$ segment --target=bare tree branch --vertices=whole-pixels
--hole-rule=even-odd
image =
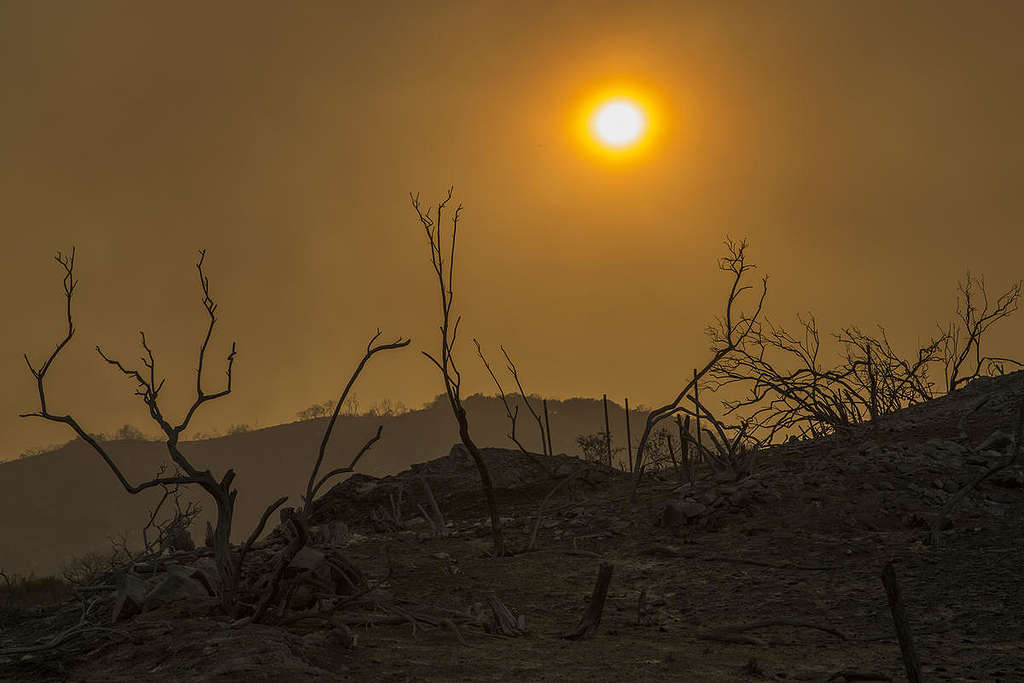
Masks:
[[[410,194],[412,206],[426,234],[430,249],[432,264],[439,288],[441,311],[440,339],[441,343],[440,359],[425,351],[423,353],[440,371],[450,406],[459,428],[460,439],[474,461],[481,478],[481,485],[490,514],[495,555],[505,555],[504,542],[490,475],[479,449],[470,437],[468,419],[461,398],[461,377],[453,353],[461,317],[456,317],[452,325],[452,314],[454,291],[454,269],[456,238],[463,205],[459,204],[451,218],[452,227],[447,264],[444,260],[445,253],[442,226],[445,208],[452,199],[454,190],[450,187],[445,197],[434,209],[422,207],[418,194]]]
[[[204,306],[209,316],[209,323],[201,348],[196,382],[197,398],[180,424],[173,428],[158,406],[158,398],[164,382],[156,379],[155,358],[145,336],[140,334],[145,355],[141,359],[147,373],[131,369],[105,355],[97,345],[97,351],[103,360],[136,382],[138,394],[147,406],[151,416],[167,436],[166,445],[172,461],[185,473],[172,476],[160,476],[136,485],[131,484],[97,439],[87,433],[71,415],[54,415],[47,405],[44,385],[45,375],[60,352],[73,337],[72,299],[75,287],[74,250],[68,258],[59,253],[56,259],[63,269],[68,331],[46,362],[36,371],[26,354],[26,362],[36,380],[40,404],[39,411],[22,415],[66,424],[100,456],[127,492],[133,494],[158,486],[200,485],[214,500],[217,507],[217,524],[214,549],[222,591],[222,604],[229,613],[235,609],[235,581],[238,574],[230,548],[230,532],[237,491],[231,488],[235,473],[230,468],[218,482],[208,470],[200,471],[179,451],[178,442],[181,434],[200,405],[207,401],[227,395],[231,389],[231,373],[235,352],[234,343],[228,356],[226,389],[213,394],[204,394],[201,382],[203,360],[214,326],[216,305],[210,296],[209,282],[202,269],[205,253],[201,251],[198,266]]]
[[[762,277],[762,290],[754,312],[748,315],[736,312],[738,297],[752,286],[743,284],[744,276],[756,267],[746,261],[746,240],[736,242],[728,238],[724,241],[728,254],[719,260],[719,269],[733,276],[730,291],[726,301],[724,315],[718,322],[718,326],[709,328],[712,344],[712,357],[683,388],[673,400],[649,412],[637,449],[637,456],[634,467],[638,477],[644,456],[644,451],[653,429],[663,420],[685,411],[680,405],[687,395],[700,380],[743,343],[755,326],[762,311],[767,291],[767,277]]]
[[[351,375],[335,405],[331,418],[326,428],[319,448],[317,457],[308,481],[304,498],[303,512],[308,511],[316,493],[326,480],[335,474],[339,474],[347,470],[336,470],[317,482],[317,476],[324,459],[329,441],[341,409],[352,387],[368,362],[377,353],[406,347],[411,343],[410,339],[397,338],[394,342],[373,345],[383,332],[378,328],[367,344],[364,355]],[[350,467],[354,467],[359,458],[380,438],[382,427],[377,430],[377,435],[366,444],[353,461]]]
[[[546,446],[546,435],[543,422],[538,412],[534,410],[524,390],[515,365],[506,349],[502,346],[499,346],[507,362],[507,369],[512,376],[515,382],[524,403],[537,423],[540,435],[542,447],[542,452],[546,455],[551,455]]]
[[[997,359],[984,356],[981,351],[982,340],[985,333],[996,323],[1018,311],[1023,282],[1017,280],[1004,292],[998,296],[995,302],[990,302],[983,276],[975,276],[968,272],[964,280],[957,283],[958,295],[956,310],[957,321],[949,325],[944,334],[945,343],[942,349],[947,391],[951,392],[978,377],[987,361]],[[972,361],[973,369],[969,374],[961,375],[968,360]]]

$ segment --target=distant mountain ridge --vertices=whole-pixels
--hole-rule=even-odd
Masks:
[[[124,491],[99,456],[79,439],[50,452],[0,463],[0,519],[4,520],[0,541],[0,568],[8,572],[46,574],[57,572],[64,561],[87,552],[109,550],[111,537],[126,532],[136,541],[147,512],[160,497],[157,489],[133,496]],[[266,505],[281,495],[289,495],[289,504],[298,504],[329,418],[316,418],[202,441],[182,442],[182,449],[197,467],[210,469],[216,476],[234,467],[238,496],[233,533],[236,540],[248,536]],[[396,416],[340,416],[328,450],[327,466],[345,465],[381,424],[383,437],[361,461],[357,470],[375,476],[394,474],[411,465],[445,455],[458,439],[457,426],[447,405],[436,404]],[[603,430],[604,420],[601,399],[548,400],[554,453],[578,454],[575,437]],[[515,447],[508,438],[509,423],[499,398],[476,395],[464,399],[474,439],[482,446]],[[120,440],[105,443],[109,452],[132,483],[151,478],[168,458],[164,443],[155,441]],[[516,435],[529,450],[541,451],[539,430],[531,414],[520,406]],[[624,408],[609,401],[609,416],[615,444],[625,445]],[[197,488],[189,496],[205,507],[193,533],[198,543],[214,506]],[[634,412],[631,419],[634,445],[646,415]],[[540,400],[532,401],[539,413]]]

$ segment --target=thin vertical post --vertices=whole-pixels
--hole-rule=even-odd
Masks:
[[[630,411],[628,398],[625,398],[625,405],[626,430],[627,434],[627,447],[629,467],[629,471],[633,472],[633,456],[631,442],[630,419]]]
[[[870,393],[870,406],[869,404],[870,417],[873,422],[876,419],[878,411],[877,388],[875,377],[873,370],[871,347],[867,347],[867,368]]]
[[[702,439],[699,396],[699,391],[697,369],[693,368],[693,383],[695,403],[696,413],[696,435],[697,451],[695,455],[695,461],[703,461]]]
[[[884,567],[881,578],[887,595],[908,679],[912,683],[919,683],[922,679],[922,672],[915,648],[902,597],[902,592],[892,562],[888,562]]]
[[[680,470],[680,466],[675,456],[673,448],[671,434],[666,433],[666,440],[669,453],[676,475],[677,480],[682,484],[682,471]],[[681,457],[686,457],[682,452],[685,443],[680,443],[681,451]]]
[[[612,449],[610,437],[610,431],[608,411],[607,395],[603,393],[604,420],[605,422],[605,431],[607,451],[608,465],[609,467],[613,467],[612,454]]]
[[[547,400],[543,398],[542,402],[544,414],[546,436],[547,440],[546,449],[547,447],[547,455],[553,455],[553,451],[551,437],[551,433],[548,409],[547,404]]]
[[[693,479],[690,468],[689,445],[689,435],[688,431],[690,416],[686,415],[686,425],[677,413],[676,418],[679,433],[681,454],[680,460],[689,481]],[[680,473],[680,480],[683,474]]]

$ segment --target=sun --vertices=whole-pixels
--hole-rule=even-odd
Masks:
[[[650,159],[665,145],[669,110],[664,96],[655,87],[634,82],[617,80],[582,86],[575,97],[566,119],[575,146],[588,160],[620,168],[632,167],[635,163]],[[673,108],[673,119],[677,115]]]
[[[600,144],[612,150],[626,150],[641,141],[648,127],[648,118],[643,108],[634,100],[627,98],[614,98],[600,103],[595,109],[589,120],[589,126],[591,133]]]

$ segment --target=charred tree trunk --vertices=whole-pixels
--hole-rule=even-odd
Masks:
[[[473,460],[480,475],[481,485],[491,521],[495,556],[505,556],[505,549],[501,521],[494,495],[493,486],[489,471],[479,449],[470,437],[468,424],[465,409],[460,406],[455,414],[459,427],[460,438]]]
[[[542,403],[543,407],[546,438],[546,449],[548,457],[553,455],[553,450],[551,438],[551,434],[549,414],[547,406],[547,400],[544,398]]]
[[[634,464],[631,440],[630,415],[630,411],[628,397],[625,400],[625,416],[627,440],[627,450],[629,465],[629,471],[634,472]],[[638,452],[637,462],[640,460],[639,451]]]
[[[607,452],[608,464],[609,468],[613,467],[613,458],[609,423],[607,399],[607,395],[604,393],[602,398],[604,411],[605,432]]]
[[[215,488],[206,488],[217,504],[217,521],[213,537],[213,545],[215,560],[221,585],[221,603],[226,612],[234,615],[237,605],[236,594],[237,588],[236,581],[238,573],[232,550],[230,537],[232,528],[234,507],[237,491],[229,490],[233,471],[229,471],[223,483]]]

